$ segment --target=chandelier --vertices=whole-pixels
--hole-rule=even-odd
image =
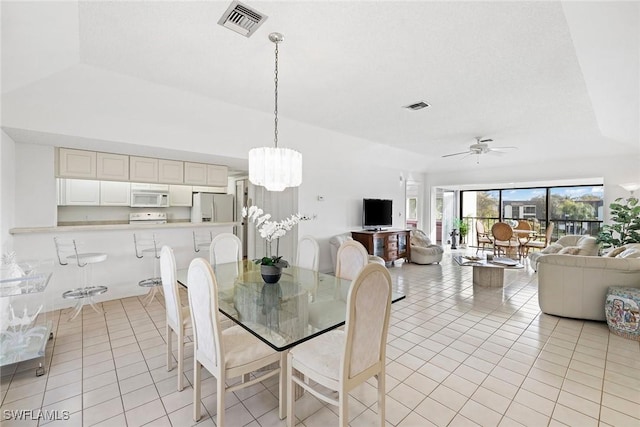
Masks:
[[[300,185],[302,181],[302,155],[297,151],[291,149],[278,147],[278,44],[283,41],[284,37],[279,33],[270,33],[269,38],[275,45],[275,94],[274,147],[264,147],[254,148],[249,151],[249,178],[250,182],[256,185],[264,186],[268,191],[282,191],[288,187],[296,187]]]

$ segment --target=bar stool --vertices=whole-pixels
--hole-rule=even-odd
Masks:
[[[161,245],[156,240],[155,234],[147,235],[142,235],[134,233],[133,236],[134,240],[135,254],[138,259],[142,259],[145,254],[152,256],[153,266],[153,277],[142,280],[137,284],[141,287],[150,288],[143,300],[143,305],[148,306],[156,296],[159,288],[162,284],[161,277],[158,276],[159,272],[160,249]]]
[[[203,250],[209,250],[213,237],[212,232],[204,233],[197,233],[193,230],[193,243],[194,251],[197,253]]]
[[[59,264],[64,266],[68,265],[70,261],[74,262],[79,268],[82,274],[82,287],[72,289],[63,293],[62,296],[65,299],[73,299],[77,300],[75,307],[70,311],[69,321],[74,320],[80,313],[84,305],[88,302],[95,311],[100,314],[104,314],[103,310],[95,304],[94,296],[106,293],[109,287],[91,285],[92,277],[92,265],[107,260],[107,253],[79,253],[77,243],[75,239],[60,239],[54,236],[54,241]]]

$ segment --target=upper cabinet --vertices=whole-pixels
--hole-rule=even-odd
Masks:
[[[207,185],[207,171],[206,164],[198,163],[185,162],[184,175],[184,183],[192,185]]]
[[[227,187],[228,183],[228,169],[226,166],[197,163],[185,162],[184,176],[185,180],[185,184],[221,187]]]
[[[129,181],[129,156],[109,153],[103,153],[100,152],[96,153],[97,165],[97,173],[96,178],[100,180],[125,181]]]
[[[61,177],[77,178],[96,179],[96,152],[80,150],[61,148],[59,150],[59,164],[58,175]]]
[[[215,187],[228,187],[228,170],[227,166],[144,157],[62,148],[58,148],[57,165],[57,177],[66,178],[152,183],[175,184],[182,184]]]
[[[130,156],[130,180],[133,182],[158,182],[158,159],[153,158]]]
[[[159,159],[158,162],[158,181],[162,183],[175,184],[182,184],[184,180],[184,162],[171,160]]]
[[[219,186],[228,187],[228,169],[226,166],[216,165],[207,165],[207,186]]]

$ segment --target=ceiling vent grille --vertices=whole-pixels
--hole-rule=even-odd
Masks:
[[[421,101],[402,107],[413,111],[415,111],[429,107],[431,105],[423,101]]]
[[[255,10],[237,1],[233,1],[218,22],[221,25],[247,37],[251,36],[268,17]]]

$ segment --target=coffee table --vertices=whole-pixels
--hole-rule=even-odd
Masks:
[[[460,255],[454,255],[453,258],[455,262],[461,266],[468,266],[473,267],[473,284],[482,287],[487,287],[492,288],[503,287],[504,283],[504,269],[522,269],[524,266],[518,262],[509,258],[502,258],[494,257],[490,262],[486,258]]]

